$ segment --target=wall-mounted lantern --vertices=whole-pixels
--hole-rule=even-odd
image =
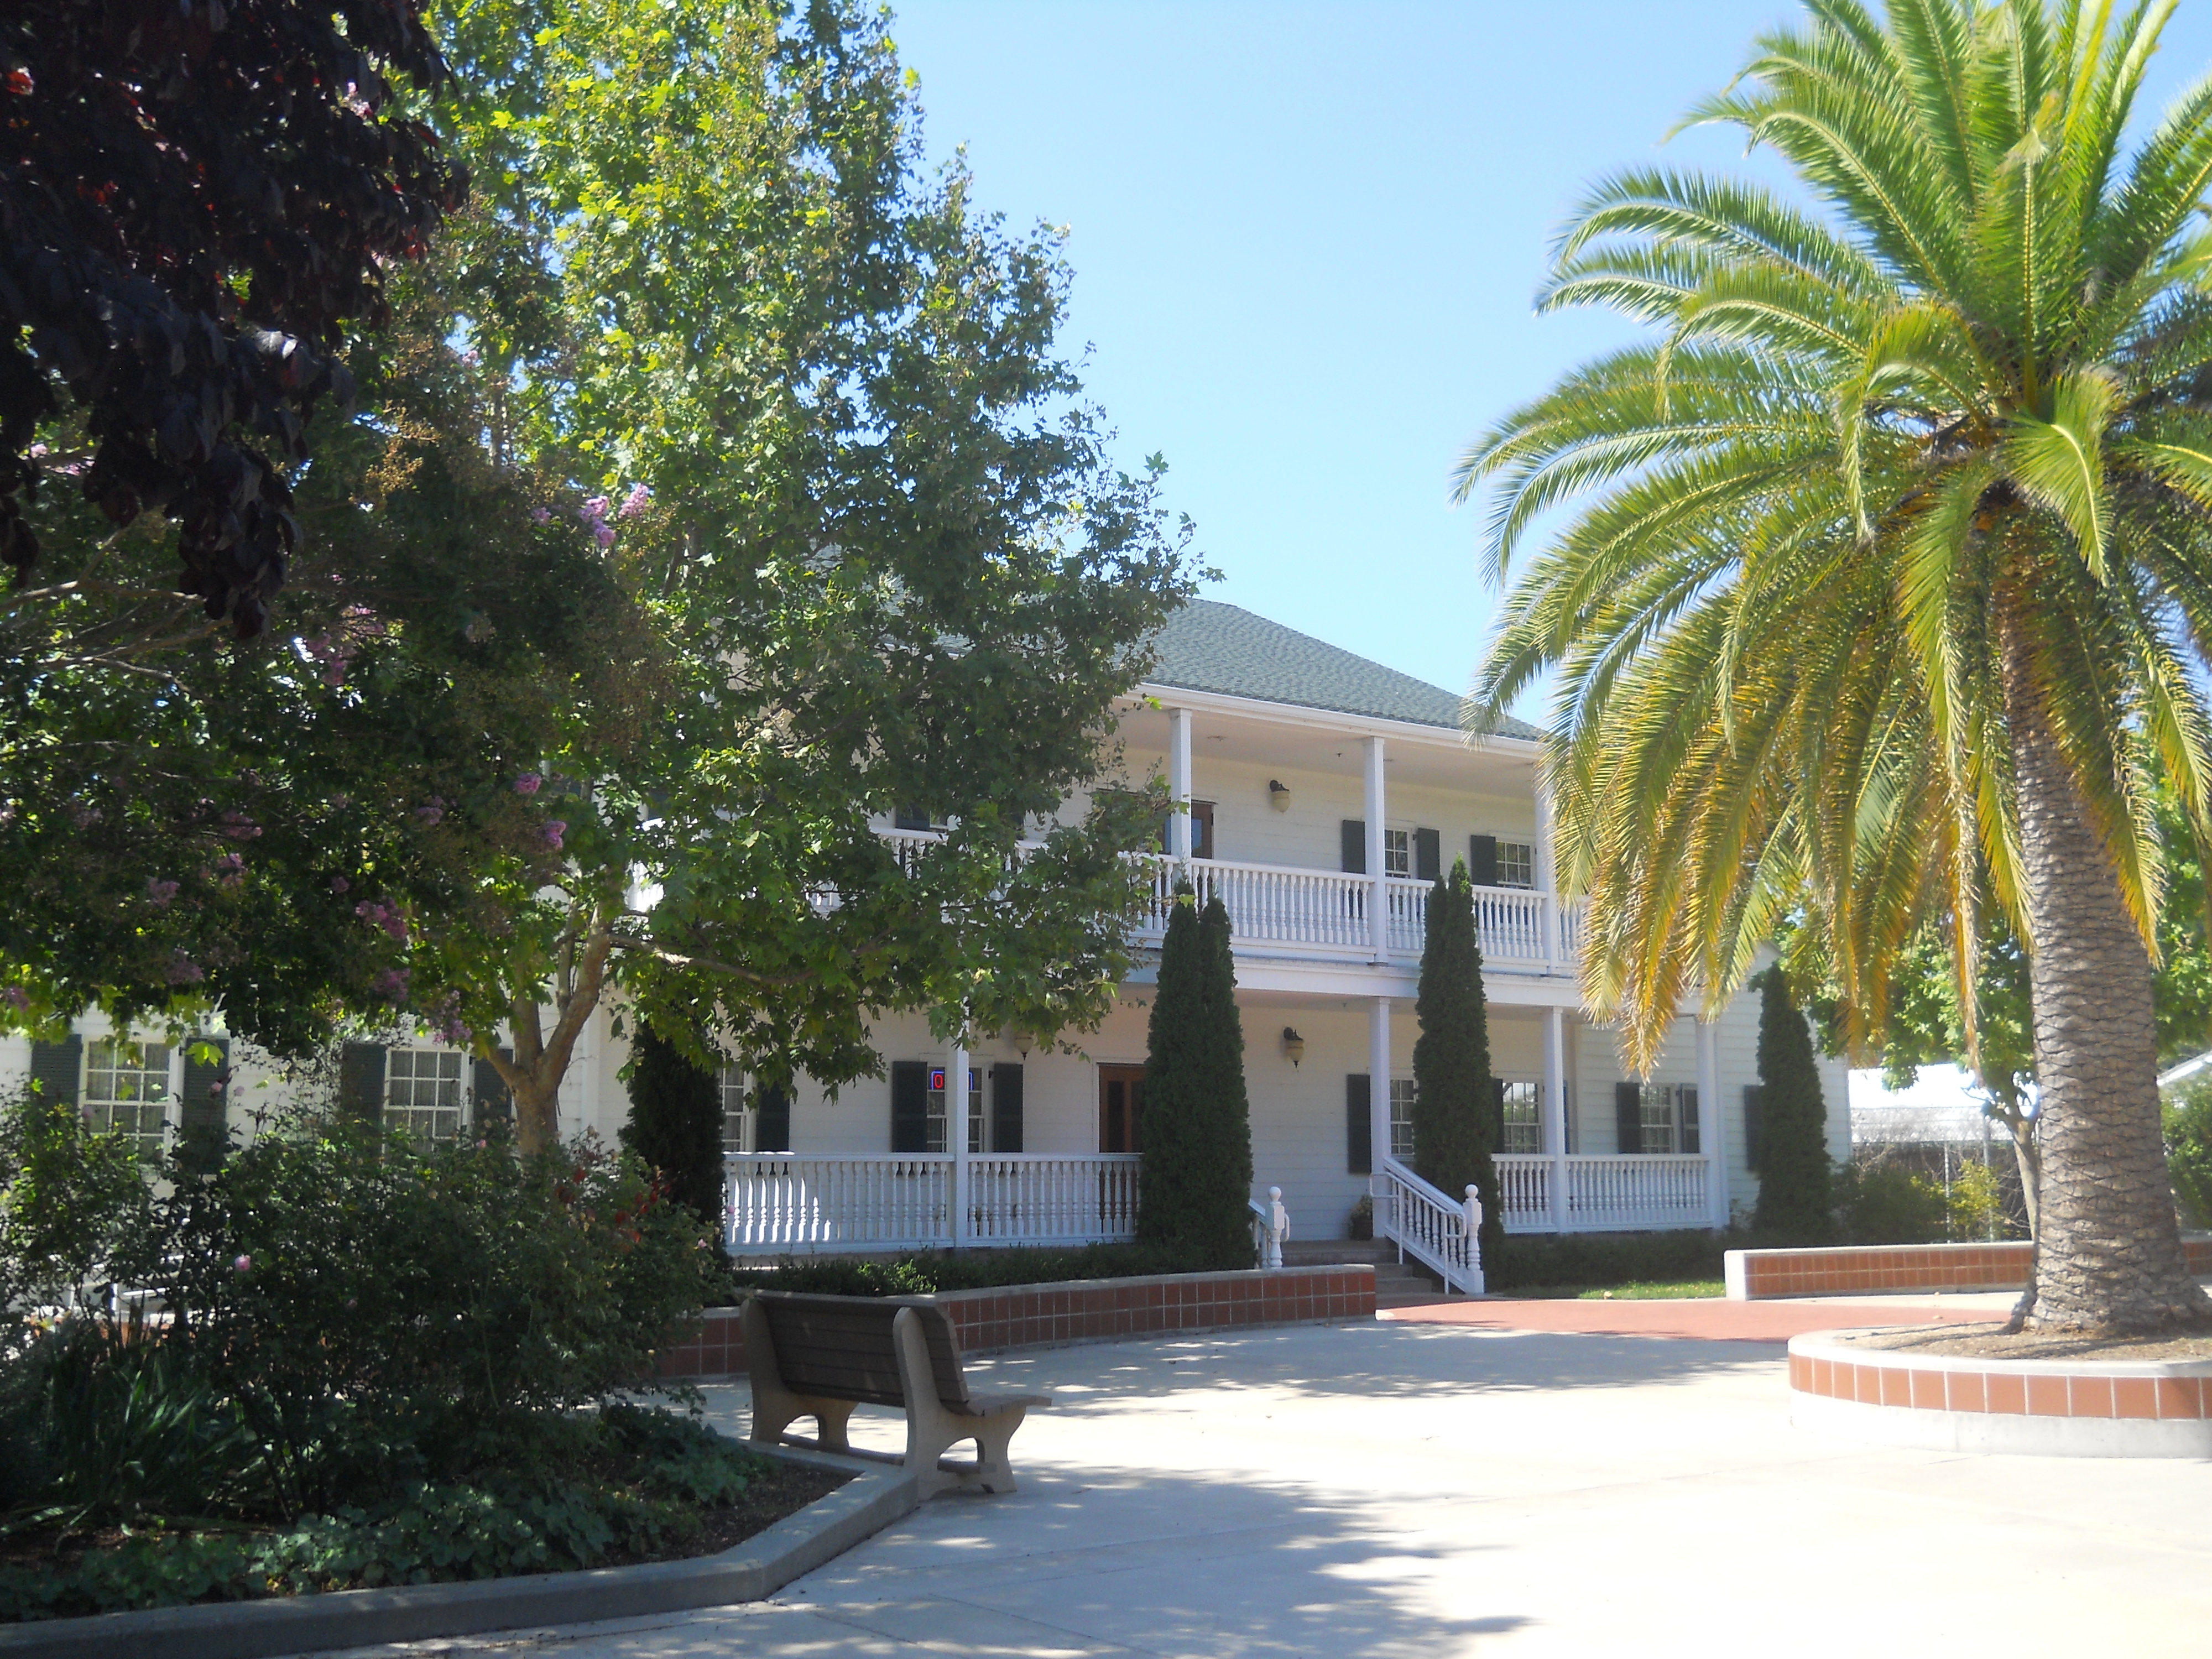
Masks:
[[[1304,1040],[1293,1027],[1285,1026],[1282,1035],[1283,1051],[1296,1069],[1302,1060],[1305,1047]]]
[[[1278,780],[1271,779],[1268,783],[1270,805],[1278,812],[1286,812],[1291,804],[1291,791]]]

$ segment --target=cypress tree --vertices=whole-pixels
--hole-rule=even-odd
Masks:
[[[1141,1126],[1140,1242],[1160,1248],[1194,1268],[1250,1267],[1254,1263],[1249,1206],[1253,1176],[1241,1019],[1236,1001],[1230,919],[1218,897],[1200,913],[1186,890],[1179,893],[1164,941],[1158,987],[1150,1018]]]
[[[1420,1032],[1413,1054],[1416,1095],[1413,1109],[1415,1172],[1454,1200],[1462,1199],[1468,1184],[1476,1185],[1485,1213],[1480,1243],[1485,1263],[1495,1263],[1504,1233],[1493,1154],[1498,1149],[1500,1095],[1491,1071],[1485,998],[1471,880],[1464,860],[1455,860],[1449,878],[1435,884],[1430,900],[1416,1009]]]
[[[1778,963],[1758,977],[1762,998],[1757,1063],[1762,1084],[1759,1189],[1753,1224],[1758,1231],[1818,1241],[1832,1233],[1832,1172],[1826,1148],[1825,1103],[1807,1021],[1794,1003],[1784,973]]]
[[[659,1170],[668,1183],[672,1198],[697,1216],[711,1231],[719,1246],[723,1196],[722,1112],[718,1075],[697,1064],[647,1024],[640,1024],[627,1082],[631,1104],[630,1117],[617,1135],[622,1145]]]

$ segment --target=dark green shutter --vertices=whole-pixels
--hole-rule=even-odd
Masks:
[[[1469,837],[1469,874],[1472,884],[1478,886],[1496,886],[1498,875],[1498,839],[1495,836],[1474,835]]]
[[[1764,1085],[1749,1085],[1743,1087],[1743,1117],[1748,1170],[1755,1172],[1759,1170],[1762,1143]]]
[[[76,1107],[80,1102],[83,1043],[82,1036],[74,1033],[61,1042],[33,1042],[29,1079],[49,1102]]]
[[[1341,869],[1344,873],[1366,874],[1366,828],[1364,820],[1340,820]]]
[[[1433,882],[1441,878],[1441,837],[1438,830],[1417,828],[1414,832],[1415,875],[1419,879]]]
[[[1639,1154],[1643,1152],[1641,1103],[1642,1085],[1635,1081],[1620,1081],[1615,1085],[1617,1150],[1623,1154]]]
[[[926,1064],[916,1061],[894,1061],[890,1066],[891,1151],[895,1153],[921,1153],[927,1151],[927,1079]]]
[[[179,1159],[183,1168],[194,1173],[209,1174],[219,1168],[228,1149],[227,1091],[229,1079],[228,1039],[198,1038],[185,1044],[179,1116]],[[196,1057],[193,1051],[210,1048],[216,1051],[212,1061]]]
[[[996,1153],[1019,1154],[1024,1151],[1024,1066],[1015,1063],[998,1063],[992,1067],[992,1151]]]
[[[385,1099],[386,1051],[381,1045],[362,1042],[347,1042],[341,1054],[338,1097],[341,1113],[380,1123]]]
[[[1492,1107],[1492,1152],[1504,1152],[1506,1143],[1505,1115],[1506,1079],[1493,1078],[1492,1081],[1493,1096]]]
[[[1364,1074],[1347,1074],[1346,1097],[1346,1172],[1364,1176],[1373,1171],[1370,1078]]]
[[[755,1151],[764,1152],[787,1152],[791,1151],[791,1093],[786,1086],[763,1085],[757,1092],[755,1131]]]
[[[1701,1152],[1698,1091],[1694,1085],[1683,1085],[1680,1091],[1680,1151],[1685,1153],[1698,1153]]]
[[[514,1107],[511,1091],[490,1059],[480,1057],[472,1060],[472,1086],[475,1121],[479,1127],[514,1119]],[[498,1051],[501,1058],[513,1063],[512,1049],[502,1046]]]

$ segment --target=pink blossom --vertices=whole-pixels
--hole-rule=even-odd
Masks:
[[[155,907],[166,908],[173,899],[179,889],[179,882],[173,880],[149,878],[147,884],[147,896]]]
[[[604,520],[610,506],[610,499],[604,495],[587,499],[579,509],[579,516],[586,524],[596,524]]]
[[[331,885],[333,891],[342,894],[349,890],[350,884],[349,879],[341,874],[333,878]]]
[[[645,511],[652,499],[652,492],[647,484],[640,483],[634,486],[617,510],[617,518],[625,520],[635,517]]]
[[[234,1271],[240,1273],[245,1273],[250,1270],[252,1265],[251,1255],[242,1254],[236,1257],[234,1264]]]
[[[465,366],[475,367],[480,363],[480,354],[476,349],[471,348],[461,355],[461,361]]]
[[[241,854],[234,850],[216,860],[216,867],[219,869],[238,870],[242,869],[244,860]]]
[[[541,506],[532,509],[529,515],[532,523],[542,526],[548,524],[551,521],[552,515],[550,510]]]
[[[375,981],[374,988],[377,994],[395,1001],[404,1000],[408,991],[408,981],[410,970],[404,969],[388,969]]]
[[[567,821],[553,820],[548,822],[544,827],[544,840],[553,850],[562,850],[563,844],[562,839],[568,826]]]
[[[592,535],[597,544],[603,550],[611,547],[616,539],[616,533],[612,527],[602,522],[593,527]]]
[[[196,983],[204,979],[204,970],[179,948],[173,951],[166,973],[167,981],[173,985]]]
[[[416,816],[427,826],[434,826],[442,820],[444,808],[438,805],[429,805],[416,809]]]
[[[223,834],[231,839],[244,840],[257,838],[264,833],[262,828],[254,823],[249,814],[240,811],[232,810],[222,812]]]
[[[29,995],[21,986],[10,986],[0,988],[0,1000],[4,1000],[20,1012],[27,1011],[29,1005]]]
[[[541,787],[543,780],[539,773],[527,772],[518,775],[514,783],[514,792],[520,795],[527,796],[534,795]]]

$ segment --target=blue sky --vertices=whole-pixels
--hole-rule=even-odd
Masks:
[[[1613,168],[1650,161],[1741,167],[1741,141],[1714,130],[1659,142],[1682,110],[1734,74],[1757,30],[1796,14],[1775,0],[1543,0],[1541,3],[1231,3],[1229,0],[903,0],[893,28],[904,63],[918,73],[933,156],[966,144],[981,204],[1020,224],[1067,224],[1075,280],[1068,343],[1091,347],[1085,378],[1121,433],[1126,462],[1165,453],[1170,505],[1196,520],[1200,548],[1226,578],[1208,592],[1452,689],[1463,689],[1486,637],[1496,595],[1477,563],[1480,511],[1448,506],[1447,472],[1457,453],[1486,424],[1626,331],[1597,316],[1533,316],[1547,238],[1589,181]],[[2212,0],[2185,0],[2153,72],[2148,100],[2160,106],[2212,63]]]

